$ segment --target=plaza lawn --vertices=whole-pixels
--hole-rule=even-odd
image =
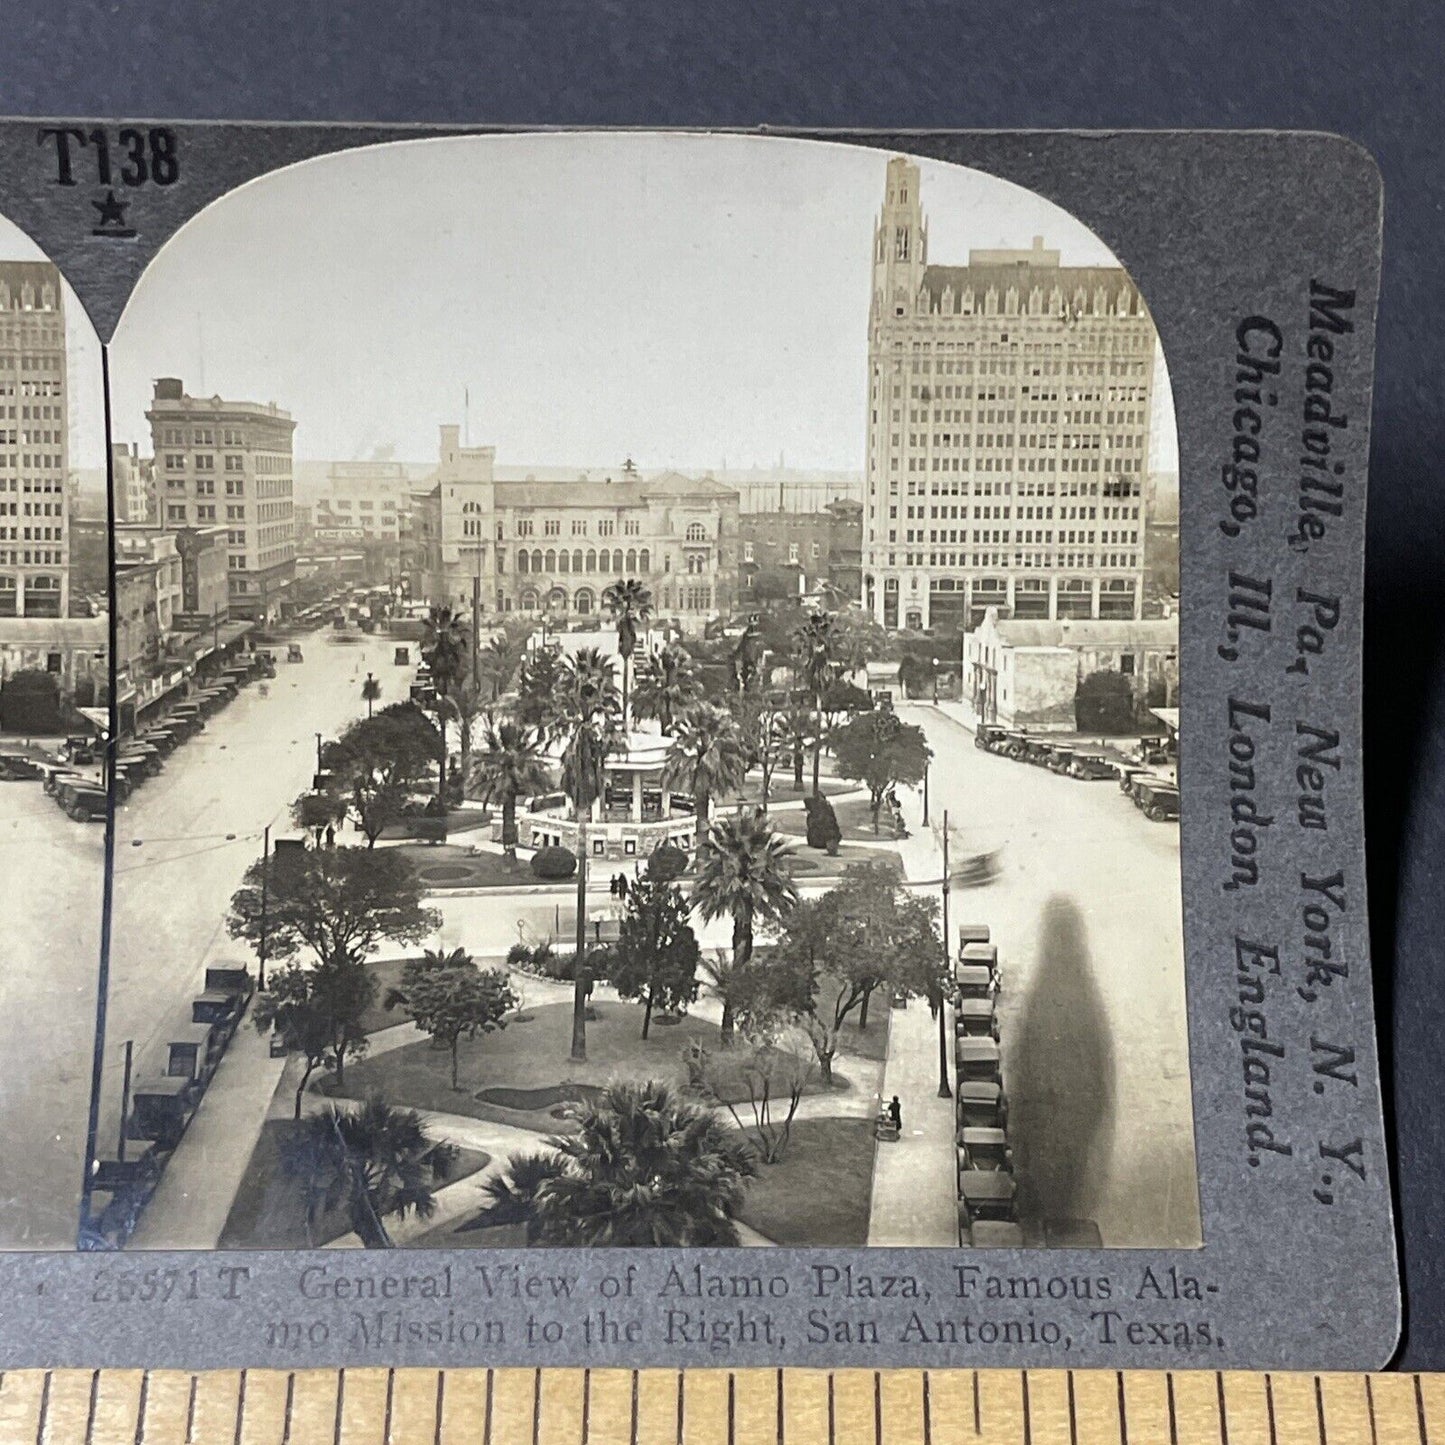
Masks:
[[[570,1061],[571,1003],[528,1006],[529,1020],[460,1044],[459,1091],[450,1088],[449,1055],[423,1039],[347,1064],[345,1094],[359,1099],[377,1091],[395,1105],[470,1116],[549,1133],[566,1130],[565,1099],[618,1078],[668,1080],[682,1087],[688,1080],[681,1053],[688,1040],[697,1039],[714,1051],[721,1046],[717,1023],[688,1015],[672,1026],[654,1021],[647,1041],[640,1038],[643,1009],[600,990],[594,1000],[597,1017],[587,1025],[587,1061]],[[851,1022],[843,1031],[834,1083],[835,1094],[876,1094],[887,1037],[886,1002],[876,999],[869,1030],[861,1034]],[[806,1092],[822,1093],[823,1085],[815,1075]],[[323,1092],[335,1091],[334,1077],[320,1084]]]
[[[867,1245],[875,1143],[871,1119],[827,1118],[795,1122],[784,1157],[775,1165],[759,1165],[760,1175],[749,1184],[746,1201],[740,1215],[741,1221],[779,1246],[854,1247]]]
[[[285,1177],[280,1170],[279,1141],[294,1125],[290,1119],[269,1119],[264,1123],[223,1230],[218,1247],[225,1249],[291,1249],[319,1247],[352,1232],[344,1209],[319,1219],[312,1239],[308,1239],[300,1182]],[[486,1167],[490,1157],[482,1151],[461,1149],[448,1183],[455,1183]]]
[[[833,806],[844,840],[876,843],[894,840],[894,834],[888,822],[886,807],[880,815],[880,826],[877,835],[873,830],[872,814],[868,797],[833,799]],[[788,809],[769,814],[776,830],[801,838],[806,836],[806,810]]]
[[[395,851],[411,863],[428,892],[442,892],[457,888],[509,888],[538,886],[543,880],[538,879],[525,860],[509,860],[500,854],[447,844],[407,844],[395,844]]]

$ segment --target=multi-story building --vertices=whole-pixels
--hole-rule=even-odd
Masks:
[[[188,396],[178,378],[156,380],[152,404],[146,415],[152,431],[160,524],[167,530],[224,525],[227,530],[229,611],[233,618],[273,621],[295,572],[296,552],[293,507],[293,436],[295,424],[289,413],[273,405]]]
[[[69,609],[68,465],[68,416],[65,318],[59,272],[46,262],[0,262],[0,618],[65,618]]]
[[[695,478],[672,472],[644,479],[627,463],[617,477],[586,481],[497,481],[494,447],[461,447],[458,426],[443,426],[437,487],[423,498],[414,519],[414,547],[423,560],[423,588],[429,598],[468,612],[475,602],[480,613],[546,612],[554,617],[584,618],[599,612],[606,587],[621,578],[635,578],[650,588],[658,616],[672,618],[685,630],[695,630],[735,605],[738,573],[738,495],[709,477]]]
[[[898,156],[888,162],[884,201],[875,232],[869,327],[868,428],[863,572],[866,602],[884,626],[960,630],[976,626],[990,606],[1016,618],[1126,618],[1140,615],[1144,574],[1143,482],[1148,466],[1156,334],[1142,297],[1125,271],[1111,266],[1068,266],[1036,236],[1029,250],[971,250],[966,266],[931,265],[917,164]]]
[[[118,523],[113,534],[113,550],[118,575],[136,568],[146,568],[154,583],[156,624],[161,633],[170,633],[176,627],[176,617],[184,612],[183,562],[179,549],[179,535],[132,523]]]
[[[153,458],[141,458],[137,445],[114,441],[111,445],[111,463],[117,521],[133,524],[153,524],[157,521]]]
[[[744,607],[787,596],[798,597],[830,592],[852,601],[859,600],[863,504],[849,500],[837,500],[813,511],[770,511],[742,512],[739,517],[740,575],[739,602]]]

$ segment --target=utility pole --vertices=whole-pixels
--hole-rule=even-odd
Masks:
[[[948,982],[951,965],[950,949],[949,916],[950,879],[949,870],[949,834],[948,813],[946,808],[943,815],[942,850],[942,902],[943,976],[939,1012],[939,1082],[938,1097],[943,1098],[951,1097],[948,1068],[948,1045],[947,1014]]]
[[[260,933],[258,945],[258,991],[264,992],[266,988],[267,925],[270,827],[268,824],[263,831],[263,856],[260,922]]]
[[[922,783],[923,797],[922,825],[926,828],[930,825],[929,806],[929,768],[930,758],[926,756]]]
[[[319,732],[314,734],[316,742],[316,771],[318,775],[323,771],[322,762],[322,741],[323,735]]]
[[[477,549],[478,569],[472,580],[472,589],[471,610],[472,614],[471,643],[471,669],[474,688],[479,678],[479,641],[481,608],[480,603],[480,548]]]

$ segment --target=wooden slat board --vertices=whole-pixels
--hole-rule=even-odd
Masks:
[[[0,1374],[0,1442],[7,1445],[459,1445],[891,1445],[1372,1445],[1445,1445],[1445,1375],[1051,1371],[565,1370],[390,1370],[383,1369],[211,1372],[104,1370],[11,1371]]]

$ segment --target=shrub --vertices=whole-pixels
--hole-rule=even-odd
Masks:
[[[831,802],[823,795],[805,797],[806,823],[806,839],[808,846],[826,850],[830,856],[836,856],[842,839],[841,829]]]
[[[545,957],[534,954],[534,966],[547,977],[560,982],[573,982],[576,977],[576,952],[555,953],[545,948]],[[613,951],[610,945],[598,945],[588,949],[585,956],[590,980],[595,983],[606,981],[612,969]]]
[[[649,857],[646,870],[648,876],[661,882],[671,882],[681,876],[686,869],[688,860],[687,855],[682,849],[670,843],[663,843],[656,848]]]
[[[533,964],[534,951],[532,947],[520,941],[510,947],[506,956],[506,961],[509,966],[516,967],[529,967]]]
[[[577,867],[577,857],[568,849],[561,847],[545,847],[534,854],[531,860],[531,869],[537,877],[549,880],[564,880],[573,876]]]

